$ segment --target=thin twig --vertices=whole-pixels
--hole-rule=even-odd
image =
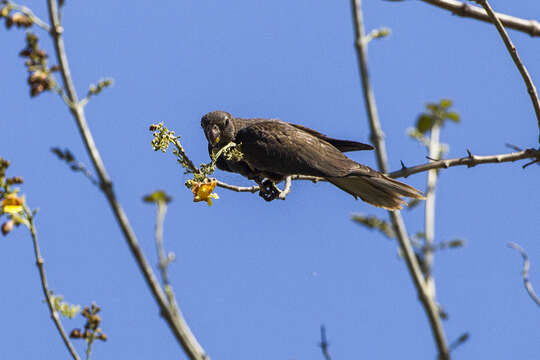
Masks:
[[[436,188],[438,177],[438,171],[433,169],[428,171],[425,207],[425,235],[424,266],[424,272],[428,294],[432,299],[436,299],[435,285],[435,281],[432,275],[431,269],[433,262],[433,247],[435,231],[435,210]],[[429,157],[432,158],[439,159],[440,155],[440,144],[439,140],[440,136],[440,125],[435,123],[431,130],[429,148]]]
[[[485,156],[472,155],[460,158],[447,159],[443,160],[435,161],[424,164],[403,168],[388,174],[390,177],[395,178],[407,177],[413,174],[419,173],[435,169],[442,169],[457,166],[463,166],[472,167],[480,164],[512,162],[528,158],[532,159],[540,157],[540,150],[532,149],[526,149],[526,150],[518,152]]]
[[[360,73],[365,104],[369,121],[370,131],[370,140],[375,145],[377,161],[380,171],[385,173],[388,171],[387,166],[387,158],[386,149],[384,141],[384,134],[382,130],[378,116],[377,108],[374,95],[370,84],[367,63],[367,43],[365,40],[365,32],[363,22],[363,15],[361,7],[361,0],[356,1],[352,0],[354,25],[355,27],[355,45],[357,53],[358,66]]]
[[[260,189],[258,185],[257,185],[246,187],[239,186],[233,185],[228,184],[221,181],[217,180],[217,186],[223,188],[237,192],[246,192],[255,193],[259,191]]]
[[[455,0],[421,0],[427,3],[450,11],[454,14],[463,17],[473,18],[485,22],[491,22],[490,18],[482,8],[459,1]],[[506,27],[526,33],[533,37],[536,36],[540,36],[540,23],[535,20],[531,20],[523,19],[501,13],[497,13],[497,16]]]
[[[530,262],[527,253],[517,244],[510,241],[507,245],[512,248],[518,251],[521,255],[523,259],[523,266],[522,275],[525,288],[532,300],[540,307],[540,298],[536,294],[528,276],[528,272],[530,267]]]
[[[168,277],[167,269],[169,262],[164,250],[163,241],[163,235],[164,221],[167,209],[166,201],[157,201],[156,229],[155,234],[156,246],[158,258],[158,266],[160,270],[163,283],[165,287],[169,286],[170,284]]]
[[[86,360],[90,360],[91,350],[92,352],[92,347],[94,340],[94,336],[93,332],[90,336],[92,337],[87,340],[86,358]]]
[[[44,267],[44,261],[41,255],[33,215],[31,211],[28,208],[24,207],[24,211],[28,220],[28,225],[32,238],[37,267],[39,271],[42,288],[49,310],[52,319],[66,347],[74,360],[80,360],[80,358],[70,341],[68,336],[63,327],[59,317],[58,313],[55,309],[49,288]]]
[[[48,8],[50,20],[52,25],[50,33],[53,39],[55,50],[67,95],[72,105],[70,110],[76,122],[81,136],[99,179],[101,188],[105,195],[133,255],[159,307],[164,318],[177,339],[190,359],[195,360],[209,359],[207,355],[192,333],[181,313],[175,314],[168,304],[168,300],[144,254],[130,225],[129,221],[114,192],[111,182],[87,124],[83,107],[79,103],[77,94],[71,76],[62,36],[63,29],[60,25],[56,0],[48,0]]]
[[[287,176],[285,179],[285,182],[283,190],[280,193],[278,197],[279,199],[284,200],[285,200],[287,195],[289,194],[291,190],[292,182],[291,176]]]
[[[7,6],[8,6],[12,9],[18,10],[32,20],[32,22],[43,29],[48,32],[50,31],[50,26],[39,18],[39,17],[34,14],[32,10],[25,6],[20,5],[7,1]]]
[[[331,360],[331,357],[328,350],[329,344],[327,340],[326,334],[326,330],[324,325],[321,325],[320,332],[321,330],[321,340],[319,344],[325,360]]]
[[[441,322],[437,306],[432,298],[428,295],[424,278],[407,233],[400,211],[389,211],[390,218],[410,274],[412,278],[420,300],[427,314],[431,328],[438,350],[440,360],[446,360],[450,358],[447,342]],[[363,92],[367,109],[370,126],[372,133],[372,141],[375,145],[379,169],[383,172],[387,173],[387,163],[385,142],[382,136],[381,126],[378,118],[372,89],[369,81],[367,67],[367,45],[363,40],[365,34],[363,20],[362,4],[361,0],[351,0],[353,13],[355,34],[356,34],[356,45],[358,61],[361,75]]]
[[[539,130],[540,130],[540,100],[535,86],[529,74],[527,69],[521,60],[517,51],[509,36],[499,18],[492,8],[487,0],[474,0],[478,3],[483,6],[483,7],[495,25],[503,41],[521,75],[526,86],[535,111]],[[540,141],[540,133],[539,135],[539,143]]]
[[[163,235],[164,221],[167,209],[166,201],[157,201],[156,230],[155,234],[158,257],[158,266],[161,273],[164,289],[168,299],[169,304],[174,315],[178,316],[181,312],[177,303],[176,297],[168,277],[168,266],[171,260],[165,254],[163,243]]]

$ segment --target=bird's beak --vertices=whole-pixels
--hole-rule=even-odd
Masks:
[[[217,126],[213,126],[207,133],[207,138],[212,145],[214,146],[218,144],[220,140],[220,132],[218,127]]]

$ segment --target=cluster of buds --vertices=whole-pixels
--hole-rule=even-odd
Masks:
[[[27,15],[20,12],[11,13],[12,8],[10,4],[6,4],[0,11],[0,18],[5,18],[5,24],[7,29],[10,29],[14,25],[19,28],[28,28],[32,26],[33,22],[32,18]]]
[[[28,79],[28,83],[30,86],[30,95],[33,97],[38,95],[44,91],[52,89],[55,84],[51,76],[51,73],[58,70],[58,66],[54,66],[48,69],[47,62],[48,55],[44,50],[39,48],[38,43],[39,39],[34,33],[28,32],[26,38],[26,47],[18,55],[27,59],[25,63],[29,73]]]
[[[98,339],[103,341],[107,341],[107,336],[99,327],[101,321],[101,317],[98,314],[101,308],[94,304],[92,304],[90,308],[88,306],[84,307],[84,308],[81,314],[85,317],[87,321],[84,327],[84,330],[78,329],[73,329],[70,334],[70,337],[76,339],[85,339],[88,341],[92,341]]]
[[[0,158],[0,215],[7,214],[8,220],[4,222],[0,228],[1,233],[5,236],[16,226],[18,226],[23,220],[20,215],[23,210],[24,202],[24,197],[20,197],[17,193],[18,189],[12,190],[11,185],[23,183],[23,179],[17,176],[8,178],[6,178],[6,170],[10,165],[10,161]]]
[[[4,179],[7,168],[10,166],[10,161],[4,159],[0,157],[0,178]]]

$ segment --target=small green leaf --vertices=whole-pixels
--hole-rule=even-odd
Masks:
[[[384,235],[389,238],[395,238],[395,234],[390,224],[385,220],[380,219],[375,216],[366,216],[359,214],[353,215],[352,220],[370,229],[378,230]]]
[[[157,190],[150,194],[143,197],[143,201],[145,202],[154,203],[163,202],[167,203],[171,201],[173,199],[167,195],[165,191],[159,190]]]
[[[410,210],[414,208],[420,204],[420,200],[418,199],[411,199],[407,204],[407,210]]]
[[[460,121],[460,117],[458,113],[454,112],[446,112],[443,117],[446,119],[448,119],[456,123],[459,123]]]
[[[426,108],[432,113],[436,113],[440,111],[440,107],[439,104],[429,103],[427,105],[426,103]]]
[[[450,248],[454,248],[463,247],[465,244],[465,240],[461,239],[455,239],[447,242],[447,246]]]
[[[452,100],[448,99],[441,99],[440,102],[440,107],[444,108],[442,109],[447,109],[452,106]]]
[[[434,124],[435,120],[433,117],[427,114],[421,114],[418,119],[416,125],[417,130],[421,133],[424,134],[432,128]]]

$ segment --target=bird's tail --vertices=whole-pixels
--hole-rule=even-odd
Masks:
[[[378,176],[364,176],[356,175],[337,178],[338,177],[327,178],[327,180],[336,186],[352,195],[356,198],[359,197],[364,201],[372,205],[390,210],[397,210],[402,208],[402,205],[406,203],[401,197],[407,197],[419,199],[425,199],[422,193],[418,190],[408,185],[388,177],[382,174],[378,174]]]

